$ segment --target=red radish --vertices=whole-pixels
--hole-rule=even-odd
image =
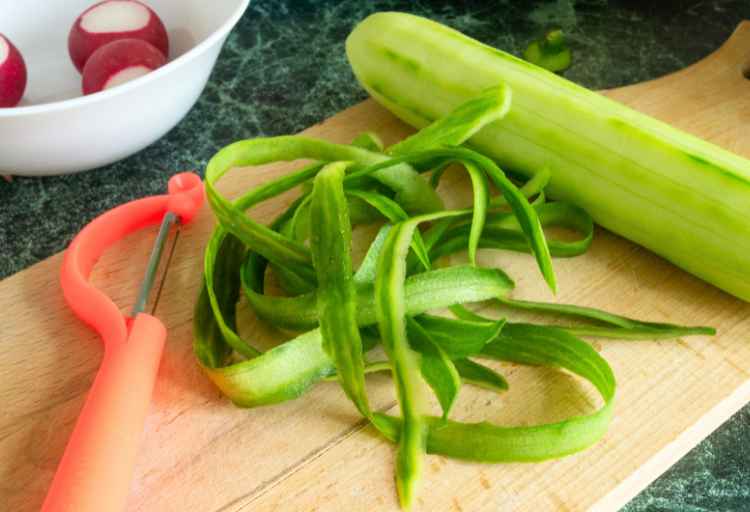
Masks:
[[[121,39],[110,43],[96,50],[87,61],[83,71],[82,87],[84,94],[92,94],[121,84],[144,75],[160,67],[166,63],[166,58],[159,50],[150,44],[140,39]]]
[[[17,49],[4,35],[0,34],[0,108],[7,107],[14,107],[19,103],[24,93],[27,81],[27,75],[25,63],[20,53]]]
[[[76,68],[82,73],[87,61],[94,52],[101,47],[116,40],[125,39],[139,39],[147,42],[159,49],[164,56],[168,56],[169,50],[168,36],[164,25],[155,12],[143,3],[133,0],[106,0],[95,5],[84,12],[75,22],[69,34],[68,45],[70,56]]]

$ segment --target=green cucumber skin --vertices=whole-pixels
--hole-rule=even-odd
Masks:
[[[480,92],[503,81],[512,88],[513,98],[509,112],[504,119],[488,126],[473,138],[470,143],[509,168],[529,173],[546,166],[552,171],[549,190],[553,196],[575,203],[589,212],[597,223],[653,251],[695,275],[744,300],[750,299],[750,161],[645,115],[522,60],[471,39],[458,32],[426,19],[402,13],[376,13],[359,24],[347,39],[347,53],[357,79],[373,97],[400,118],[419,129]]]

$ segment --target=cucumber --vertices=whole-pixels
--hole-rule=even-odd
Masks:
[[[420,129],[486,89],[504,82],[512,91],[511,109],[503,119],[487,126],[470,140],[470,144],[508,168],[529,175],[547,166],[551,172],[549,195],[574,203],[588,211],[598,224],[647,248],[706,281],[748,302],[750,297],[750,161],[710,143],[636,111],[534,65],[472,39],[439,23],[405,13],[387,12],[372,15],[359,24],[347,39],[346,52],[356,77],[372,97],[404,121]]]

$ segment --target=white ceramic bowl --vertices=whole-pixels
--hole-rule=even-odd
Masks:
[[[97,94],[81,96],[81,78],[68,57],[67,35],[75,19],[97,0],[0,0],[0,33],[4,33],[22,53],[28,69],[28,84],[24,98],[17,108],[0,109],[0,174],[27,175],[51,175],[77,172],[109,164],[129,156],[156,141],[179,122],[196,102],[205,85],[226,37],[247,8],[250,0],[146,0],[164,22],[170,37],[170,54],[168,64],[140,78]]]

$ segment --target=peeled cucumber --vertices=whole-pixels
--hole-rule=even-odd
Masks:
[[[551,172],[549,195],[574,203],[587,210],[598,224],[647,248],[710,283],[746,301],[750,301],[750,161],[582,87],[534,65],[472,39],[439,23],[405,13],[385,12],[372,15],[358,25],[346,41],[347,54],[356,77],[371,96],[404,121],[420,129],[486,89],[504,82],[512,91],[511,109],[503,119],[490,124],[471,139],[470,144],[510,169],[530,175],[546,166]]]

